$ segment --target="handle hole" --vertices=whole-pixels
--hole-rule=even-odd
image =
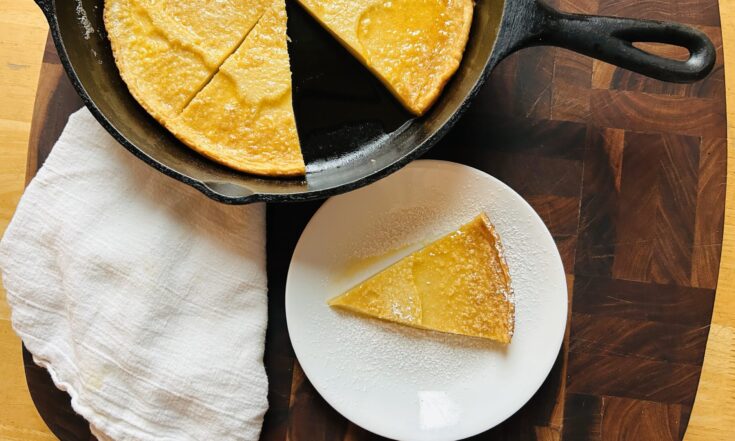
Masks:
[[[681,61],[687,61],[690,56],[690,51],[683,47],[669,44],[661,43],[637,42],[632,42],[633,46],[648,53],[669,59]]]

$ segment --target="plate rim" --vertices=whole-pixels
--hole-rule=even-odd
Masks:
[[[516,409],[510,410],[502,413],[502,417],[496,421],[471,427],[471,430],[465,430],[456,437],[451,439],[458,440],[465,439],[486,432],[503,423],[523,408],[538,391],[549,376],[563,347],[564,340],[569,322],[568,282],[562,259],[555,241],[548,227],[538,213],[523,196],[499,179],[486,172],[472,166],[452,161],[432,159],[419,159],[410,163],[399,172],[392,176],[397,176],[405,170],[424,165],[436,168],[445,168],[464,169],[475,175],[489,179],[519,199],[520,204],[529,210],[529,214],[542,225],[544,233],[554,245],[554,251],[552,259],[554,266],[561,270],[561,278],[566,294],[566,300],[563,304],[564,316],[563,325],[554,345],[556,355],[547,362],[543,369],[545,373],[533,387],[529,389],[531,392]],[[366,191],[372,186],[381,183],[382,179],[373,183],[350,192],[330,197],[316,210],[303,229],[295,246],[289,263],[284,294],[284,306],[288,333],[295,356],[303,373],[323,400],[338,413],[352,423],[371,433],[390,439],[397,439],[394,434],[389,433],[379,428],[366,427],[357,421],[350,409],[335,405],[325,395],[319,381],[315,382],[309,374],[308,369],[301,362],[300,352],[293,343],[291,323],[289,319],[289,293],[292,289],[292,273],[294,266],[294,257],[301,246],[306,232],[320,213],[333,203],[333,199],[349,197],[355,192]]]

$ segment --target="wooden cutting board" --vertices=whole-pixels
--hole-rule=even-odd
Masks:
[[[694,25],[708,34],[718,48],[718,64],[708,79],[694,85],[663,84],[557,48],[526,49],[502,63],[456,128],[427,157],[457,161],[485,170],[509,184],[533,205],[552,232],[564,261],[570,288],[570,320],[564,347],[547,381],[527,405],[501,426],[475,438],[479,440],[677,440],[683,437],[695,397],[712,313],[722,241],[726,170],[726,115],[720,27],[717,0],[686,0],[667,2],[631,0],[555,0],[556,6],[569,11],[678,21]],[[366,440],[378,438],[347,422],[319,397],[296,363],[286,330],[283,296],[289,259],[301,231],[319,203],[268,206],[269,323],[265,359],[270,382],[270,406],[263,428],[263,440]],[[29,180],[49,153],[70,113],[82,106],[64,74],[51,43],[45,53],[31,137],[28,170]],[[24,359],[29,389],[43,419],[61,440],[92,440],[86,422],[71,410],[68,396],[54,387],[45,370],[35,366],[27,353]],[[677,55],[679,51],[657,46],[655,52]]]

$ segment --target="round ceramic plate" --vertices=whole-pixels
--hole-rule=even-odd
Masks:
[[[450,162],[421,160],[372,185],[328,200],[312,218],[299,240],[290,265],[286,289],[286,312],[289,332],[295,353],[307,377],[330,405],[354,423],[381,436],[403,440],[453,440],[468,437],[496,426],[521,408],[538,389],[550,371],[561,347],[567,316],[567,289],[562,263],[552,237],[534,210],[515,192],[497,179],[470,167]],[[504,245],[516,300],[516,322],[514,338],[507,347],[485,340],[425,331],[362,317],[330,308],[326,302],[401,258],[468,221],[484,210],[495,226]]]

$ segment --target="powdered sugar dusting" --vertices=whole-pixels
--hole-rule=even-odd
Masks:
[[[84,30],[84,39],[89,40],[91,36],[95,31],[80,0],[75,0],[76,4],[75,10],[78,19]]]
[[[552,239],[535,213],[509,189],[488,176],[459,165],[430,161],[417,161],[398,173],[360,190],[331,199],[317,215],[304,233],[295,253],[287,289],[287,313],[292,341],[305,372],[329,402],[339,410],[354,408],[356,398],[375,419],[398,420],[395,427],[407,430],[406,435],[395,434],[394,438],[407,438],[421,430],[419,391],[438,391],[457,404],[465,422],[475,417],[484,422],[495,413],[505,415],[509,400],[521,391],[529,397],[542,382],[556,357],[563,334],[566,315],[566,290],[562,267]],[[486,340],[420,330],[367,318],[329,308],[325,302],[394,262],[469,221],[481,212],[486,213],[500,238],[512,281],[513,291],[506,294],[515,300],[515,334],[511,343],[505,346]]]
[[[334,343],[326,347],[322,363],[337,374],[332,379],[344,381],[356,373],[350,368],[355,359],[363,360],[360,365],[359,380],[355,378],[355,392],[362,392],[384,387],[386,371],[403,378],[414,387],[421,388],[433,387],[438,388],[447,387],[458,380],[455,374],[482,366],[486,369],[490,369],[494,362],[493,357],[487,357],[488,351],[502,350],[498,345],[489,341],[421,330],[367,318],[362,318],[349,313],[333,310],[334,316],[332,320],[317,324],[318,328],[311,336],[311,344],[316,345],[333,340]],[[417,370],[433,372],[435,376],[429,382],[425,375],[416,375]],[[333,324],[343,327],[339,333],[334,333]],[[344,348],[350,348],[350,356],[345,358]]]

